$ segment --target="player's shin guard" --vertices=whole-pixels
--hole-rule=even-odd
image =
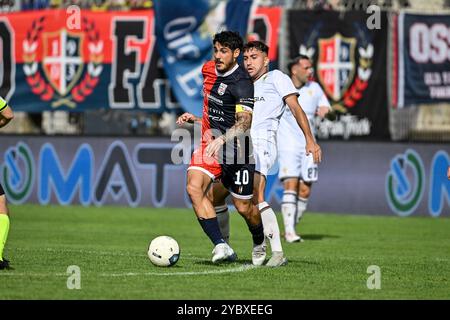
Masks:
[[[0,260],[3,260],[3,254],[4,246],[5,246],[8,235],[9,229],[10,224],[8,215],[0,213]]]
[[[298,197],[297,204],[297,213],[295,221],[295,224],[298,224],[303,214],[307,207],[308,200],[309,199],[305,198]]]
[[[295,233],[295,228],[294,230],[295,224],[297,204],[297,195],[295,191],[285,191],[283,195],[281,208],[283,219],[286,234],[287,233]]]
[[[279,252],[283,252],[280,238],[280,232],[277,220],[274,212],[267,202],[262,202],[257,205],[259,211],[261,215],[262,222],[264,227],[264,234],[269,240],[271,246],[272,252],[276,251]]]
[[[229,242],[230,235],[229,220],[229,214],[228,207],[226,204],[221,206],[217,206],[214,208],[216,213],[219,226],[223,238],[228,244]]]

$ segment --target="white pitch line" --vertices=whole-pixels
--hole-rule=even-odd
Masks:
[[[5,271],[5,272],[0,273],[0,278],[4,276],[29,277],[60,277],[64,276],[66,277],[70,276],[70,274],[62,273],[29,273],[31,272],[23,273],[18,273],[9,271]]]
[[[216,274],[229,273],[242,272],[256,268],[256,266],[250,265],[243,265],[238,267],[226,269],[183,272],[168,272],[160,273],[162,272],[122,273],[103,273],[99,276],[108,277],[149,276],[178,276],[201,275]],[[130,256],[147,257],[146,254],[123,253],[110,251],[97,251],[77,249],[55,248],[41,248],[48,252],[77,253],[90,254],[108,256],[106,255],[117,256]],[[69,276],[65,273],[27,273],[5,272],[0,274],[0,276],[33,277],[38,277]],[[180,259],[187,260],[194,260],[201,261],[206,259],[198,257],[188,254],[181,254]],[[14,250],[25,251],[29,251],[32,249],[22,248],[17,248]]]
[[[162,273],[154,272],[132,273],[122,273],[110,274],[104,273],[100,275],[106,277],[141,276],[177,276],[200,275],[216,274],[229,273],[242,272],[256,268],[256,266],[252,265],[244,265],[235,268],[215,270],[209,270],[194,272],[196,271],[188,272],[172,272]]]
[[[132,256],[139,257],[147,257],[146,253],[137,254],[139,253],[125,253],[109,251],[98,251],[78,249],[54,248],[44,248],[40,250],[43,250],[49,252],[69,253],[90,254],[101,256],[124,256],[128,257]],[[202,258],[193,256],[189,254],[182,254],[182,259],[193,260],[202,260]],[[17,248],[14,250],[23,251],[37,251],[32,249],[21,248]]]
[[[196,271],[186,272],[176,272],[160,273],[156,272],[128,273],[103,273],[99,276],[106,277],[117,277],[140,276],[179,276],[202,275],[216,274],[231,273],[242,272],[253,269],[258,267],[251,265],[243,265],[238,267],[234,268],[215,270],[209,270],[194,272]],[[0,273],[0,278],[4,276],[19,277],[67,277],[71,274],[61,273],[19,273],[6,271],[8,272]],[[91,275],[93,273],[88,273]]]

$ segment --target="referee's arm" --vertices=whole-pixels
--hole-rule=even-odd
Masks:
[[[0,96],[0,128],[1,128],[8,124],[14,117],[13,111],[12,110],[9,106],[6,101],[4,101]]]

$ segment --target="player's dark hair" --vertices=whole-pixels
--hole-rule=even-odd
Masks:
[[[230,31],[222,31],[222,32],[215,34],[214,38],[213,39],[213,45],[217,42],[221,45],[230,49],[233,51],[236,49],[238,49],[242,52],[243,45],[243,41],[241,36],[240,36],[238,32]]]
[[[301,55],[299,55],[293,59],[289,61],[287,67],[288,67],[289,75],[292,76],[292,67],[298,63],[302,60],[309,60],[310,62],[310,58],[308,56],[300,54]]]
[[[264,53],[268,54],[269,50],[269,48],[264,42],[260,41],[250,41],[244,45],[243,50],[244,52],[249,50],[253,48],[258,50]]]

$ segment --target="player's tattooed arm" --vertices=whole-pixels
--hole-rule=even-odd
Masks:
[[[236,114],[236,122],[234,126],[232,127],[222,136],[221,137],[224,141],[225,142],[229,142],[233,141],[235,137],[238,137],[244,134],[250,129],[252,121],[252,113],[243,111],[245,112],[240,112]]]
[[[222,145],[228,142],[234,141],[234,137],[238,137],[243,135],[250,129],[252,121],[252,113],[244,111],[245,112],[240,112],[236,114],[236,121],[234,125],[229,129],[227,131],[224,135],[220,136],[214,140],[207,146],[206,151],[206,156],[216,156]]]

